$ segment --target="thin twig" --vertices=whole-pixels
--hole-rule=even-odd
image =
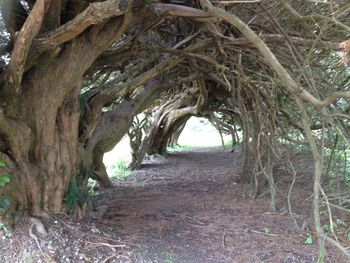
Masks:
[[[255,230],[251,230],[253,229],[249,230],[254,233],[263,234],[264,235],[277,237],[281,237],[281,235],[269,233],[259,231]]]
[[[107,243],[101,242],[94,243],[89,241],[87,241],[85,242],[89,245],[88,246],[92,247],[105,246],[112,248],[123,248],[127,247],[127,245],[121,244],[115,245]]]
[[[226,248],[225,241],[226,233],[224,230],[222,237],[222,241],[221,239],[222,243],[222,247],[224,251]]]
[[[112,255],[103,260],[102,263],[106,263],[107,262],[118,255],[114,254],[112,254]]]
[[[291,217],[297,228],[300,230],[300,228],[296,219],[293,213],[292,209],[291,200],[292,190],[296,180],[296,172],[293,165],[292,164],[290,160],[289,155],[288,155],[287,159],[287,163],[292,171],[293,177],[291,185],[289,186],[287,199],[288,205],[288,210]]]

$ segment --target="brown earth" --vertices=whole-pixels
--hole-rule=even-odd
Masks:
[[[179,152],[166,157],[145,161],[142,169],[133,172],[132,176],[121,182],[115,182],[113,189],[101,190],[91,201],[95,211],[90,212],[90,218],[78,221],[73,221],[62,216],[43,221],[50,232],[45,236],[34,231],[32,236],[28,235],[28,218],[22,218],[12,237],[1,241],[0,262],[128,262],[171,263],[262,262],[316,262],[318,255],[314,232],[301,232],[296,226],[287,211],[287,204],[284,196],[291,181],[291,175],[279,167],[275,168],[276,181],[279,188],[278,212],[269,212],[270,199],[267,193],[253,201],[248,196],[248,186],[237,183],[240,164],[239,152],[232,153],[216,148],[196,149],[190,152]],[[312,187],[312,161],[305,154],[293,156],[293,160],[297,165],[297,180],[293,192],[293,211],[300,226],[310,214]],[[350,262],[330,246],[327,251],[327,262]],[[350,229],[343,227],[338,230],[338,236],[345,246],[349,246],[343,235]],[[308,233],[312,235],[314,242],[310,245],[304,244]],[[38,249],[40,245],[42,252]]]

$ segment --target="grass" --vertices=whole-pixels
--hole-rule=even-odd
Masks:
[[[122,159],[121,159],[117,161],[116,165],[112,165],[111,170],[112,170],[111,177],[116,179],[119,180],[123,180],[128,177],[132,174],[131,170],[128,167],[128,163],[126,160]]]
[[[104,155],[104,163],[106,167],[108,175],[113,178],[115,178],[119,180],[122,180],[131,175],[131,172],[127,167],[131,160],[131,155],[130,151],[131,151],[129,144],[129,139],[126,135],[116,146],[112,151],[108,152]]]
[[[172,153],[176,152],[189,151],[193,150],[197,147],[196,146],[180,145],[176,145],[172,147],[168,147],[167,150],[168,152]]]

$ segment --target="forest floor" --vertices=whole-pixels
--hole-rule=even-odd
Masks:
[[[278,198],[278,212],[269,212],[270,196],[266,194],[253,201],[249,196],[248,186],[237,183],[240,166],[240,153],[225,151],[219,148],[200,148],[187,152],[170,153],[166,158],[158,158],[145,161],[142,168],[123,181],[114,182],[114,188],[98,191],[92,201],[93,210],[85,220],[72,220],[61,216],[43,221],[49,232],[46,236],[33,231],[28,235],[28,218],[22,218],[12,237],[1,241],[0,262],[84,262],[197,263],[235,262],[239,263],[268,262],[316,262],[318,254],[315,234],[311,231],[303,232],[298,229],[289,214],[285,195],[292,180],[291,176],[280,167],[274,169],[277,184],[280,190]],[[312,162],[305,154],[293,155],[293,162],[297,164],[297,180],[294,186],[292,204],[299,227],[310,215],[312,195]],[[349,262],[334,248],[328,246],[326,262]],[[344,236],[350,223],[343,221],[348,225],[337,230],[339,239],[349,246]],[[309,235],[309,240],[312,244],[304,243]],[[42,252],[38,249],[40,245]]]

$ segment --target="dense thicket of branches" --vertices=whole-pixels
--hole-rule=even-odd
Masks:
[[[88,176],[97,179],[104,186],[111,185],[101,158],[128,132],[133,140],[133,166],[138,167],[146,153],[164,153],[168,144],[174,143],[189,117],[194,115],[207,117],[223,130],[232,134],[234,143],[238,140],[237,130],[242,130],[242,181],[251,182],[256,187],[252,197],[257,197],[265,183],[269,183],[271,195],[271,209],[275,209],[276,188],[273,176],[273,165],[279,158],[282,144],[310,148],[314,161],[313,223],[318,234],[321,252],[325,237],[319,221],[321,198],[326,198],[325,181],[336,180],[338,189],[331,191],[338,206],[346,207],[348,201],[342,199],[349,173],[349,163],[336,161],[346,155],[350,137],[349,126],[350,73],[347,66],[350,49],[350,5],[347,0],[331,1],[211,1],[207,0],[185,1],[147,1],[107,0],[103,1],[49,0],[3,0],[1,6],[0,143],[0,159],[7,164],[1,169],[11,175],[11,182],[0,189],[0,198],[11,197],[11,210],[28,209],[32,215],[42,216],[65,210],[64,200],[70,185],[74,182],[83,192]],[[147,119],[143,121],[134,119],[140,112]],[[81,201],[75,210],[81,210],[84,206]],[[339,246],[332,238],[326,237],[331,242]]]

